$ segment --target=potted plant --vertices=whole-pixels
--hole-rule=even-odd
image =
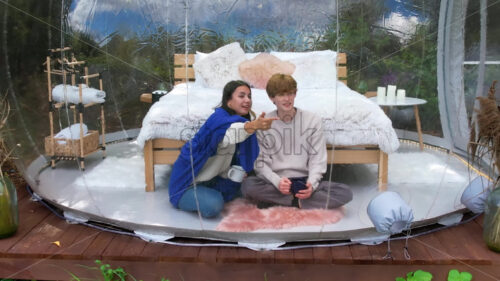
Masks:
[[[477,139],[476,136],[476,130],[471,130],[471,143],[470,147],[471,151],[472,159],[491,154],[492,158],[492,174],[496,169],[500,174],[500,108],[497,104],[495,96],[495,86],[497,81],[494,81],[490,89],[487,97],[478,97],[480,107],[477,111]],[[489,248],[500,253],[500,187],[499,180],[497,177],[496,182],[496,186],[488,196],[486,201],[484,222],[483,229],[483,238]]]
[[[10,153],[7,149],[4,143],[4,136],[6,128],[5,126],[10,109],[5,96],[1,102],[0,111],[0,238],[11,236],[17,231],[18,223],[18,215],[17,196],[15,187],[7,175],[4,175],[2,168],[3,164],[9,159]]]

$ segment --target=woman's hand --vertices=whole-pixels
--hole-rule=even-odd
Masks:
[[[291,181],[286,177],[282,177],[280,180],[278,187],[279,191],[283,194],[287,195],[290,194],[291,185]]]
[[[260,116],[255,120],[245,123],[244,129],[250,134],[253,133],[257,130],[266,130],[270,129],[273,121],[275,120],[279,120],[279,117],[277,117],[265,118],[265,114],[263,111]]]
[[[296,193],[295,197],[296,197],[300,199],[306,199],[310,197],[313,191],[312,185],[309,181],[308,183],[307,181],[306,186],[308,188],[300,190]]]

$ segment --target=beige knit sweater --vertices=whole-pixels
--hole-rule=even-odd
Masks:
[[[254,165],[255,171],[258,176],[269,181],[277,188],[281,177],[302,177],[307,176],[315,190],[327,168],[327,159],[326,144],[322,128],[322,119],[314,113],[302,110],[297,108],[296,114],[291,122],[287,123],[280,120],[273,121],[271,129],[264,131],[257,131],[257,137],[259,142],[260,152],[258,157]],[[265,115],[269,118],[277,116],[277,111],[273,111]]]

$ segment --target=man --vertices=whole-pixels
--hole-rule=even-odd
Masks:
[[[269,97],[276,106],[276,110],[267,114],[268,118],[278,117],[279,119],[272,122],[270,130],[257,132],[260,151],[259,155],[254,164],[256,176],[249,176],[243,181],[241,189],[245,197],[258,202],[258,207],[265,207],[276,204],[286,206],[293,206],[305,209],[320,208],[337,208],[352,200],[352,192],[347,185],[321,180],[327,168],[327,158],[326,145],[322,129],[322,123],[321,118],[313,113],[294,107],[294,102],[298,85],[292,76],[281,74],[274,74],[267,83],[266,90]]]

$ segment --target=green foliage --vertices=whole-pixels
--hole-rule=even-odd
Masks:
[[[388,11],[383,1],[363,1],[359,3],[342,3],[337,26],[337,20],[333,15],[322,38],[317,43],[316,49],[332,49],[347,53],[348,79],[348,86],[361,93],[374,89],[378,86],[385,86],[389,84],[395,84],[399,88],[406,89],[407,96],[425,99],[429,102],[419,108],[422,112],[421,119],[423,128],[426,132],[436,134],[441,132],[437,94],[437,26],[439,2],[425,2],[417,0],[400,3],[408,9],[417,13],[427,20],[417,23],[414,32],[404,35],[400,31],[391,29],[380,24],[381,17]],[[337,36],[337,27],[340,32]]]
[[[394,280],[399,281],[431,281],[433,277],[434,276],[430,273],[422,270],[418,270],[416,271],[407,273],[406,279],[402,277],[398,277]],[[468,272],[460,272],[455,269],[453,269],[449,271],[447,281],[471,281],[472,279],[472,275]]]
[[[447,281],[471,281],[472,279],[472,275],[468,272],[459,272],[458,270],[452,269],[451,271],[450,269],[448,276]]]
[[[103,264],[100,260],[96,260],[95,262],[99,267],[99,269],[105,281],[114,281],[116,280],[125,281],[128,274],[122,269],[124,268],[119,267],[115,269],[111,268],[112,267],[108,264]],[[133,281],[134,280],[136,279],[132,277]]]
[[[97,267],[89,267],[83,266],[86,268],[93,270],[98,270],[101,274],[104,281],[124,281],[128,280],[137,281],[131,274],[127,273],[124,269],[120,267],[113,269],[109,264],[105,264],[99,260],[95,260]],[[77,281],[86,280],[80,278],[71,272],[67,271],[71,277],[70,281]],[[164,280],[162,277],[162,281]]]
[[[433,276],[432,275],[431,273],[422,270],[418,270],[416,271],[407,273],[406,279],[401,277],[397,277],[396,280],[397,281],[431,281]]]

